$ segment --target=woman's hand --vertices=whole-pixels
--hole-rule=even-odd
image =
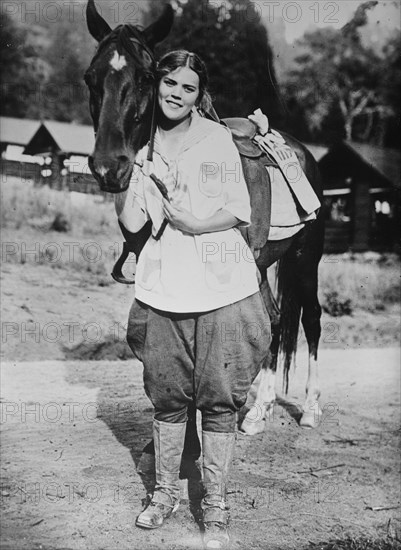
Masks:
[[[208,218],[204,219],[198,219],[186,209],[168,202],[167,200],[163,199],[163,207],[165,216],[169,223],[175,228],[187,233],[197,235],[230,229],[238,225],[241,220],[237,218],[230,212],[223,209],[220,210]]]
[[[163,198],[163,204],[164,214],[170,224],[175,228],[187,233],[193,234],[197,234],[199,230],[199,225],[200,220],[197,218],[187,210],[182,207],[169,202]]]
[[[248,119],[252,121],[252,122],[256,124],[258,131],[258,133],[262,135],[263,137],[269,130],[269,122],[267,116],[263,114],[261,110],[257,108],[254,112],[254,113],[248,116]]]

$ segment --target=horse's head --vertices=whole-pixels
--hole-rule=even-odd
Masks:
[[[113,30],[109,26],[97,11],[93,0],[88,0],[87,9],[87,21],[89,32],[99,43],[98,49],[85,75],[85,80],[90,92],[90,109],[96,134],[95,148],[89,159],[89,166],[102,190],[114,193],[122,192],[128,187],[136,154],[149,138],[154,92],[154,74],[155,64],[153,54],[153,47],[165,38],[169,32],[173,21],[173,12],[171,6],[167,5],[161,17],[154,23],[142,31],[131,25],[122,25]]]

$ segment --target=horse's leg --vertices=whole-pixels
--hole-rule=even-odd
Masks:
[[[318,376],[318,347],[321,331],[320,319],[321,315],[321,308],[317,298],[317,281],[314,289],[311,289],[309,306],[304,306],[302,317],[302,322],[308,344],[308,376],[306,386],[306,394],[304,403],[302,409],[303,413],[300,422],[301,427],[314,428],[319,424],[322,413],[319,404],[320,390]]]
[[[248,435],[255,435],[264,431],[265,427],[266,418],[268,418],[276,398],[275,389],[275,380],[276,372],[271,367],[271,355],[265,361],[259,374],[255,380],[250,392],[251,395],[256,389],[256,394],[253,401],[249,401],[249,410],[245,416],[240,427],[241,431]]]
[[[240,430],[248,435],[253,435],[263,432],[265,428],[265,420],[268,419],[276,398],[275,389],[275,381],[279,343],[279,327],[280,317],[278,308],[265,275],[264,273],[260,289],[263,299],[270,316],[272,332],[272,340],[268,356],[264,362],[261,370],[250,389],[248,402],[249,404],[249,410],[245,416],[240,428]]]
[[[318,376],[318,346],[321,333],[321,307],[318,300],[318,266],[321,256],[323,233],[323,228],[319,219],[311,230],[300,237],[300,246],[295,248],[294,261],[294,267],[297,274],[297,290],[302,309],[302,315],[301,319],[308,345],[308,374],[305,399],[302,409],[303,413],[299,424],[304,427],[313,428],[317,426],[322,414],[319,405],[320,390]]]
[[[308,377],[306,387],[306,397],[302,409],[302,416],[300,420],[300,426],[307,428],[313,428],[317,427],[320,421],[322,414],[319,403],[320,392],[318,378],[318,366],[317,355],[310,351],[309,350],[308,365]]]

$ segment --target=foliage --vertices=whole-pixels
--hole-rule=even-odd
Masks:
[[[258,107],[270,115],[274,124],[280,119],[277,86],[267,33],[251,0],[239,0],[221,3],[219,8],[215,3],[200,2],[193,0],[186,2],[176,2],[176,13],[174,27],[168,38],[158,50],[158,54],[172,48],[185,48],[198,53],[204,58],[209,68],[212,94],[217,112],[222,116],[246,116]],[[42,20],[39,24],[29,26],[15,23],[5,16],[4,23],[4,37],[2,41],[3,66],[11,82],[2,110],[3,115],[36,118],[43,118],[84,123],[90,123],[86,90],[82,79],[95,45],[86,28],[85,21],[80,18],[70,22],[67,10],[63,10],[63,15],[54,25]],[[145,26],[155,20],[160,14],[162,2],[152,2],[146,16]],[[118,23],[105,8],[106,1],[97,5],[113,27]],[[15,86],[24,81],[24,87],[33,91],[14,94]],[[127,14],[120,8],[120,18]],[[144,2],[140,7],[145,8],[148,3]],[[141,23],[141,19],[132,22]]]
[[[38,84],[47,81],[52,68],[43,58],[44,49],[48,46],[46,32],[38,26],[34,26],[29,30],[16,24],[8,15],[4,14],[1,21],[0,53],[1,57],[0,76],[2,84],[1,114],[19,117],[35,118],[41,115],[37,111]]]
[[[265,27],[262,23],[255,3],[250,0],[233,0],[222,2],[200,2],[196,0],[170,0],[176,11],[175,22],[169,37],[157,50],[158,55],[171,48],[185,48],[198,53],[206,60],[210,75],[210,86],[216,110],[220,116],[246,116],[258,107],[268,114],[272,124],[292,132],[301,140],[330,142],[338,136],[392,146],[399,146],[399,92],[401,81],[400,58],[400,35],[390,36],[382,51],[370,47],[371,41],[361,38],[362,31],[367,34],[366,11],[376,3],[368,2],[358,9],[349,23],[341,31],[327,28],[308,33],[294,45],[298,52],[297,63],[280,84],[286,104],[286,119],[284,119],[273,63],[273,53]],[[82,78],[96,45],[86,28],[84,9],[86,0],[81,0],[78,4],[74,2],[72,20],[65,2],[56,23],[43,17],[31,20],[11,19],[4,10],[1,25],[2,35],[0,43],[2,61],[0,72],[3,84],[1,115],[91,123],[86,90]],[[98,9],[113,28],[119,23],[131,23],[147,26],[159,15],[166,0],[119,3],[112,0],[97,0]],[[276,31],[284,45],[283,27]],[[22,0],[16,0],[15,4],[22,5]]]
[[[384,145],[392,121],[396,120],[399,109],[398,105],[400,76],[399,72],[399,37],[391,39],[381,54],[363,44],[358,29],[366,23],[366,11],[378,2],[366,2],[356,10],[352,20],[339,30],[331,28],[317,30],[307,33],[297,43],[300,53],[296,59],[296,68],[291,72],[285,84],[286,94],[294,102],[303,106],[311,133],[327,143],[335,137],[375,142],[380,145]]]
[[[319,275],[320,301],[324,311],[333,316],[353,315],[357,310],[375,313],[384,311],[386,307],[401,302],[399,279],[400,275],[400,265],[398,256],[384,256],[376,253],[377,258],[371,260],[368,254],[361,254],[349,255],[342,255],[324,256],[319,268]]]
[[[170,34],[157,50],[158,56],[170,50],[182,48],[197,53],[205,62],[208,68],[210,80],[210,88],[215,109],[220,117],[235,116],[246,116],[258,107],[268,114],[274,124],[278,123],[281,117],[276,78],[273,65],[272,53],[268,40],[267,33],[251,0],[241,0],[219,3],[211,3],[189,0],[185,2],[178,2],[174,25]],[[148,14],[148,21],[155,19],[156,12],[154,6]]]
[[[56,25],[36,24],[20,24],[4,13],[1,20],[2,34],[0,42],[2,62],[0,72],[2,83],[2,96],[1,115],[35,119],[51,119],[84,123],[90,123],[87,94],[83,79],[83,75],[89,61],[93,48],[82,48],[83,44],[88,43],[88,39],[84,40],[84,36],[88,34],[83,25],[72,25],[68,18],[62,19]]]
[[[86,50],[86,56],[82,50],[82,40],[79,28],[71,27],[69,20],[58,22],[57,27],[52,27],[49,32],[52,47],[46,51],[46,58],[52,70],[44,90],[45,100],[42,105],[42,109],[45,114],[44,118],[62,121],[68,121],[91,124],[91,120],[88,107],[88,92],[83,80],[84,73],[89,63],[89,53],[91,49]]]
[[[352,303],[350,298],[341,298],[338,292],[334,290],[332,290],[325,293],[325,299],[322,305],[323,310],[333,317],[337,317],[352,314]]]

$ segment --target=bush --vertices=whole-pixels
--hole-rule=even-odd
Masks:
[[[348,315],[350,309],[354,311],[361,310],[374,313],[383,311],[387,306],[400,303],[400,261],[395,255],[380,256],[376,252],[374,256],[366,254],[355,254],[351,257],[344,255],[324,257],[319,267],[319,296],[324,310],[333,315]]]
[[[341,298],[338,293],[339,292],[335,291],[329,291],[324,294],[324,301],[322,305],[323,310],[333,317],[337,317],[347,315],[352,315],[353,308],[352,307],[352,301],[348,298]]]

